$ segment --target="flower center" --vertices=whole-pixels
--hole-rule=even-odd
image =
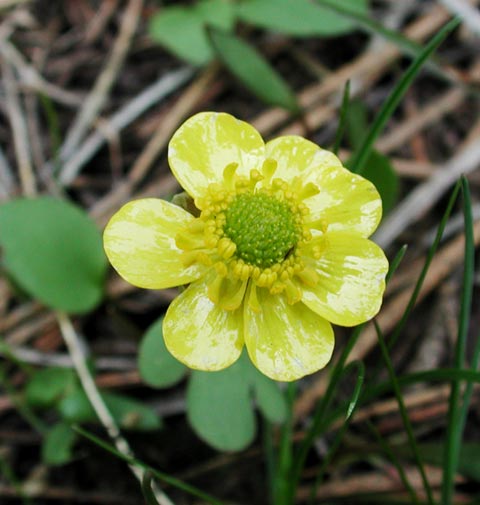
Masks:
[[[289,205],[273,196],[262,193],[244,193],[236,196],[225,212],[226,221],[223,230],[225,235],[232,240],[236,247],[235,257],[242,259],[245,263],[263,268],[270,267],[276,263],[281,262],[295,246],[298,240],[299,232],[295,217]]]
[[[291,191],[294,185],[273,176],[277,163],[267,158],[260,171],[253,169],[248,176],[236,174],[237,164],[232,164],[225,166],[223,184],[213,183],[208,186],[203,196],[196,199],[195,204],[201,214],[176,236],[176,246],[183,250],[182,258],[185,266],[200,263],[208,267],[205,279],[210,300],[226,310],[235,310],[240,306],[248,290],[249,305],[255,310],[260,310],[256,295],[256,288],[268,289],[271,294],[285,293],[288,303],[297,303],[301,298],[301,283],[312,285],[316,283],[318,277],[315,272],[306,266],[302,258],[306,246],[312,238],[310,227],[304,222],[308,210],[301,200],[319,192],[318,188],[312,184],[303,185],[297,184],[296,191]]]

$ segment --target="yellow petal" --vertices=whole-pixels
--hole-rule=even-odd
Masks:
[[[256,292],[261,309],[260,311],[249,309],[249,303],[245,303],[245,342],[251,360],[260,371],[274,380],[283,381],[292,381],[323,368],[330,360],[334,345],[334,335],[331,325],[325,320],[300,302],[293,305],[288,304],[284,296],[280,295],[270,295],[267,289],[257,289]]]
[[[201,280],[192,284],[171,303],[166,313],[163,324],[163,332],[166,346],[173,356],[190,368],[207,371],[214,371],[223,369],[234,363],[239,357],[243,348],[242,327],[242,309],[232,312],[221,309],[208,298],[207,289],[207,284]]]
[[[371,182],[358,175],[352,173],[343,167],[339,159],[332,153],[322,149],[313,143],[299,136],[283,136],[266,143],[266,156],[276,160],[278,164],[275,176],[292,182],[298,176],[303,184],[312,183],[318,187],[319,193],[303,201],[310,209],[310,221],[320,220],[328,225],[328,230],[337,231],[353,231],[365,237],[370,236],[376,229],[380,221],[382,213],[382,202],[377,190]]]
[[[313,268],[320,277],[315,287],[303,285],[303,294],[302,301],[314,311],[332,323],[344,326],[353,326],[369,320],[377,314],[380,308],[385,287],[385,277],[388,270],[388,262],[381,248],[369,240],[362,237],[342,232],[329,232],[323,237],[312,242],[317,242],[322,250],[320,259],[315,262],[306,260],[309,267]]]
[[[130,283],[138,287],[154,289],[161,289],[188,283],[198,278],[204,272],[204,267],[199,265],[192,265],[186,268],[181,260],[182,251],[175,245],[175,237],[179,230],[194,219],[190,214],[181,208],[160,199],[149,198],[128,202],[111,218],[104,232],[104,245],[105,251],[112,265],[119,274]]]
[[[214,182],[221,183],[225,167],[233,163],[238,163],[237,173],[245,175],[252,169],[261,167],[264,157],[264,143],[260,135],[252,126],[225,113],[204,112],[195,115],[182,124],[173,136],[169,144],[168,157],[171,170],[181,185],[193,198],[203,195],[202,189]]]

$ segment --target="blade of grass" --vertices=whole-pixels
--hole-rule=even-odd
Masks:
[[[192,495],[213,505],[224,505],[222,502],[197,488],[167,474],[150,467],[149,465],[134,457],[129,456],[118,451],[115,447],[94,435],[78,425],[73,425],[72,428],[81,435],[100,447],[126,462],[130,465],[136,466],[140,468],[145,472],[149,472],[159,480]]]
[[[269,501],[271,505],[276,505],[276,497],[275,474],[276,463],[274,445],[274,436],[272,423],[265,418],[264,420],[263,439],[263,446],[265,457],[265,464],[268,483]]]
[[[341,379],[349,372],[350,368],[357,366],[357,361],[354,361],[345,366],[345,363],[353,347],[357,341],[365,325],[360,325],[355,328],[346,345],[339,360],[336,364],[332,372],[330,382],[324,395],[317,406],[313,416],[313,420],[295,455],[292,466],[291,479],[291,488],[293,494],[300,480],[301,473],[305,463],[307,455],[313,444],[315,439],[321,432],[327,424],[324,422],[325,416],[332,401],[336,390]]]
[[[403,484],[407,490],[410,496],[410,500],[412,504],[416,505],[420,504],[419,503],[418,497],[414,489],[410,483],[402,465],[391,448],[385,440],[384,440],[376,426],[369,420],[367,420],[366,425],[369,430],[373,435],[381,448],[391,463],[394,465]]]
[[[389,268],[389,270],[386,276],[386,282],[387,284],[396,271],[398,267],[403,259],[406,253],[408,246],[405,244],[401,246],[401,247],[397,253],[394,258],[390,263]]]
[[[432,260],[438,249],[446,226],[451,214],[459,192],[461,187],[461,183],[459,180],[454,187],[439,225],[436,234],[435,239],[428,251],[424,265],[416,283],[409,301],[400,321],[393,332],[389,340],[389,350],[394,346],[408,319],[416,303]]]
[[[351,168],[353,172],[361,173],[365,162],[369,155],[375,141],[385,126],[413,81],[419,72],[423,65],[439,46],[451,31],[459,25],[460,20],[455,18],[448,22],[429,42],[421,52],[416,57],[393,90],[389,97],[383,104],[377,116],[360,148],[354,155],[351,164]]]
[[[333,0],[315,0],[316,3],[337,13],[338,14],[355,22],[359,28],[368,33],[381,36],[393,43],[406,54],[416,58],[423,49],[422,45],[406,37],[400,32],[390,29],[368,16],[339,3]],[[430,66],[440,75],[445,76],[448,80],[450,78],[442,69],[432,63]]]
[[[442,490],[442,505],[448,505],[452,503],[454,488],[454,477],[458,466],[461,444],[472,391],[471,385],[464,394],[463,405],[460,405],[461,389],[461,383],[456,381],[451,384],[451,390],[449,402],[447,433],[444,451]],[[475,250],[473,232],[473,222],[469,187],[466,178],[462,177],[461,181],[463,197],[463,208],[465,228],[464,270],[463,275],[461,305],[460,309],[457,339],[454,362],[456,368],[462,369],[464,365],[470,315],[471,311],[474,273],[474,254]]]
[[[446,226],[451,214],[459,192],[461,188],[461,182],[458,181],[453,189],[445,211],[440,222],[433,242],[428,251],[424,264],[403,314],[399,322],[393,330],[387,345],[389,351],[391,351],[402,331],[414,308],[430,266],[434,256],[440,244]],[[371,374],[372,378],[370,383],[376,383],[377,379],[382,367],[380,362]]]
[[[453,189],[446,208],[438,227],[434,241],[430,247],[427,254],[424,265],[421,271],[411,295],[406,308],[399,322],[393,330],[388,342],[388,350],[391,351],[403,329],[414,308],[430,266],[434,256],[439,246],[446,226],[451,214],[459,192],[461,188],[461,183],[459,180]],[[377,366],[372,375],[373,378],[371,382],[375,383],[380,371],[381,365]],[[386,280],[389,280],[389,275]]]
[[[337,433],[333,442],[321,465],[314,483],[312,487],[309,502],[310,505],[314,505],[318,487],[322,482],[326,470],[340,446],[343,440],[345,434],[350,425],[350,421],[358,403],[362,386],[363,386],[365,374],[365,364],[361,361],[355,361],[350,365],[358,367],[356,383],[346,412],[345,421],[340,429]]]
[[[350,80],[348,80],[345,85],[343,93],[342,102],[340,110],[340,116],[339,123],[337,129],[333,147],[332,149],[333,153],[337,155],[346,128],[348,111],[350,100]]]
[[[152,489],[152,485],[154,484],[153,475],[150,471],[146,471],[143,476],[141,485],[142,491],[145,501],[147,505],[160,505],[156,499]]]
[[[415,461],[420,473],[423,484],[427,497],[428,502],[430,505],[434,505],[433,493],[426,474],[421,456],[414,436],[412,427],[403,399],[400,388],[389,354],[382,332],[377,322],[374,321],[381,353],[386,365],[395,395],[398,403],[399,409],[404,426],[407,433],[409,443],[413,452]]]
[[[480,383],[480,372],[464,369],[460,370],[452,368],[427,370],[404,375],[398,378],[398,382],[401,387],[409,386],[415,384],[426,382],[455,382]],[[392,390],[392,384],[389,380],[374,386],[370,387],[367,393],[362,396],[362,403],[365,403],[385,394]]]

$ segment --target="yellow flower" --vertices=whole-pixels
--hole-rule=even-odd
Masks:
[[[276,380],[290,381],[315,372],[327,364],[333,351],[334,339],[331,323],[346,326],[356,325],[376,316],[381,304],[388,263],[382,250],[368,239],[380,221],[382,209],[378,192],[369,181],[346,170],[335,155],[298,136],[283,136],[266,143],[252,126],[224,113],[204,112],[191,117],[176,132],[170,142],[168,154],[170,167],[180,184],[194,200],[198,217],[165,200],[149,198],[133,201],[121,208],[111,219],[104,233],[105,250],[113,266],[128,282],[143,288],[160,289],[183,285],[189,285],[170,305],[164,318],[163,329],[166,346],[176,358],[191,368],[210,371],[222,369],[237,361],[245,344],[252,361],[261,372]]]

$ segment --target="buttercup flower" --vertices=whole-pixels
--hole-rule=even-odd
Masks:
[[[198,211],[193,215],[180,207],[160,199],[149,198],[132,201],[120,209],[109,222],[104,233],[105,250],[110,261],[119,274],[130,283],[143,288],[158,289],[189,285],[170,305],[164,318],[163,329],[166,346],[177,359],[194,369],[213,371],[226,368],[238,359],[244,345],[257,368],[274,380],[291,381],[318,370],[327,364],[333,351],[334,336],[331,324],[353,326],[372,318],[380,309],[388,263],[382,250],[369,239],[381,219],[381,200],[374,186],[369,181],[345,169],[335,155],[298,136],[283,136],[266,143],[252,126],[225,113],[204,112],[191,117],[175,133],[169,145],[168,156],[170,167],[180,184],[192,198]]]

